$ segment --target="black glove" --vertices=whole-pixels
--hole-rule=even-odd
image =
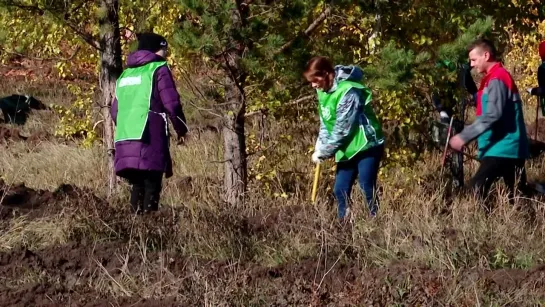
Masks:
[[[534,88],[528,88],[527,90],[530,95],[539,96],[544,96],[545,92],[543,89],[544,88],[536,87]]]

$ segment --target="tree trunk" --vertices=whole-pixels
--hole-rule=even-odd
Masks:
[[[102,0],[101,4],[107,13],[99,18],[100,32],[100,48],[101,68],[99,81],[103,100],[101,112],[104,119],[104,143],[107,150],[108,158],[108,196],[111,196],[116,184],[116,178],[114,170],[114,151],[113,149],[114,131],[112,119],[110,113],[111,104],[115,96],[115,84],[122,71],[121,45],[119,25],[119,15],[118,17],[119,3],[117,0]]]
[[[236,72],[238,69],[237,61],[230,63],[235,66],[230,66],[232,74],[226,77],[225,94],[226,101],[231,107],[224,119],[222,131],[224,142],[224,178],[225,200],[230,204],[239,207],[242,205],[243,197],[247,187],[247,161],[245,135],[245,115],[246,107],[244,93],[242,86],[243,78],[240,78]],[[232,56],[231,60],[235,60]]]
[[[244,193],[246,192],[247,182],[247,165],[245,147],[246,149],[244,131],[244,118],[234,116],[226,119],[222,130],[224,141],[224,157],[225,161],[224,168],[224,177],[225,199],[229,204],[240,207],[242,205]]]
[[[223,53],[222,67],[225,73],[225,96],[226,108],[222,126],[222,130],[224,141],[224,184],[225,200],[230,204],[240,208],[243,203],[245,193],[247,189],[247,158],[245,136],[245,122],[246,104],[244,88],[245,78],[245,74],[241,65],[242,56],[246,47],[243,42],[234,40],[230,44],[229,50]],[[249,12],[248,6],[243,0],[235,0],[236,8],[232,10],[231,19],[233,25],[241,29],[245,26]]]

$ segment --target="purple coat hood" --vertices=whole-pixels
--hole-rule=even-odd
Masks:
[[[172,176],[172,162],[169,147],[168,126],[164,118],[160,113],[166,114],[171,122],[178,137],[185,135],[188,131],[179,96],[170,69],[165,65],[155,71],[150,107],[148,119],[142,139],[137,141],[121,141],[115,143],[115,171],[118,176],[125,177],[126,172],[132,170],[142,170],[161,171],[165,173],[167,178]],[[151,62],[164,61],[165,59],[149,51],[141,50],[128,55],[127,68],[143,66]],[[112,119],[117,123],[118,102],[115,98],[111,110]]]

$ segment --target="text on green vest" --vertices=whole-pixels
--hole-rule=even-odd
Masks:
[[[129,68],[124,71],[116,83],[116,97],[118,101],[118,105],[117,122],[114,140],[116,142],[128,140],[141,140],[147,124],[153,90],[153,80],[155,72],[159,67],[166,65],[164,60],[159,62],[152,62],[142,66],[133,68]]]

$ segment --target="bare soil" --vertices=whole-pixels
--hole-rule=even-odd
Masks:
[[[526,288],[545,294],[545,265],[530,270],[506,269],[488,271],[480,270],[463,270],[457,273],[434,270],[408,263],[401,263],[379,268],[361,268],[355,263],[313,258],[269,268],[249,263],[238,263],[235,271],[232,263],[216,261],[210,262],[178,257],[174,253],[156,252],[148,254],[145,264],[138,249],[128,247],[126,243],[113,242],[99,245],[72,244],[36,251],[21,249],[0,253],[0,301],[9,306],[56,306],[60,304],[68,306],[106,306],[110,304],[117,306],[187,306],[203,302],[202,289],[191,280],[196,275],[203,276],[211,287],[224,285],[232,291],[245,291],[251,302],[261,296],[263,306],[349,306],[363,304],[367,306],[384,306],[402,302],[408,306],[430,306],[446,302],[454,285],[470,293],[472,288],[478,286],[493,294],[510,292]],[[166,271],[179,278],[178,288],[191,291],[167,298],[144,298],[133,292],[130,296],[113,297],[89,286],[106,271],[114,279],[121,279],[124,265],[134,274],[147,269],[147,264],[162,262]],[[28,271],[39,273],[44,281],[17,285]],[[151,285],[159,281],[163,272],[149,272],[147,282]],[[457,305],[473,305],[469,295],[466,301],[456,301]],[[124,263],[120,254],[127,256],[128,262]],[[240,304],[234,300],[230,303],[236,305]]]
[[[545,299],[545,266],[528,269],[471,270],[466,268],[455,271],[434,269],[411,262],[392,263],[382,266],[364,266],[347,249],[341,253],[313,257],[269,267],[258,264],[250,258],[215,260],[181,256],[169,239],[183,237],[180,221],[190,217],[190,212],[165,208],[155,214],[135,218],[129,214],[128,206],[112,206],[88,190],[65,184],[54,191],[30,189],[23,184],[9,186],[0,181],[0,190],[5,195],[0,206],[0,231],[13,217],[24,216],[29,219],[58,214],[62,210],[74,210],[74,216],[91,216],[86,229],[73,233],[70,244],[36,250],[20,247],[0,253],[0,301],[7,306],[183,306],[205,305],[207,291],[214,289],[229,306],[387,306],[399,304],[407,306],[457,305],[462,307],[475,305],[475,288],[491,297],[519,291],[533,298],[537,295]],[[199,219],[207,222],[198,231],[228,232],[237,234],[240,241],[275,237],[275,233],[288,231],[313,209],[302,206],[292,206],[249,217],[215,214],[203,211]],[[121,294],[111,292],[101,285],[112,285],[132,275],[138,285],[124,289]],[[144,235],[153,247],[144,254],[129,236],[137,232]],[[177,290],[167,295],[156,290],[140,293],[136,290],[159,284],[175,285]],[[458,240],[456,230],[445,229],[442,240]],[[103,240],[88,240],[90,230]],[[487,246],[478,247],[486,254]],[[170,247],[162,250],[158,245]]]

